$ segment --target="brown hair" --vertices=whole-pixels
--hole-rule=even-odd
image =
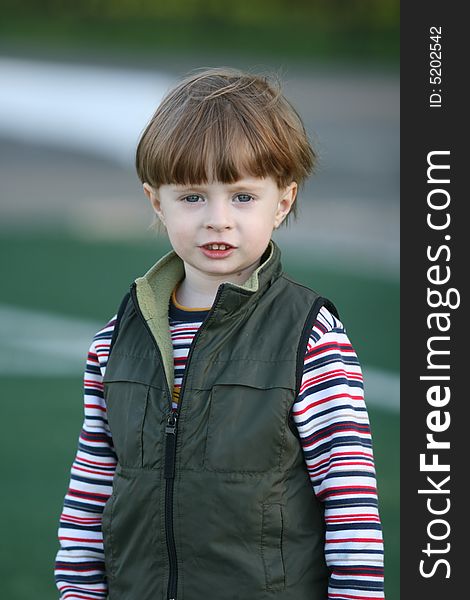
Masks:
[[[163,184],[201,184],[213,181],[233,183],[245,176],[273,177],[280,189],[295,181],[301,187],[313,170],[317,158],[308,140],[304,126],[298,113],[282,94],[281,85],[277,77],[257,75],[230,68],[211,68],[193,72],[167,93],[142,134],[136,151],[136,169],[142,183],[146,182],[156,189]],[[296,201],[290,211],[296,214]]]

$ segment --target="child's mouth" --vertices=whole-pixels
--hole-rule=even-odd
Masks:
[[[207,244],[200,247],[205,256],[217,259],[224,258],[230,255],[235,248],[227,244],[219,244],[216,243],[212,244]]]

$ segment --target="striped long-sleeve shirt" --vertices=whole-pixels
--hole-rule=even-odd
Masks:
[[[383,548],[369,420],[364,400],[362,376],[358,359],[341,322],[323,306],[311,331],[304,359],[304,369],[300,389],[293,408],[294,421],[297,426],[312,486],[312,492],[325,506],[325,558],[330,571],[328,600],[379,600],[383,598]],[[55,575],[61,598],[65,600],[104,599],[107,595],[101,522],[103,508],[112,491],[112,482],[116,464],[116,458],[106,417],[106,407],[103,395],[103,380],[115,321],[115,317],[94,337],[89,351],[84,378],[85,418],[60,521],[59,532],[60,549],[57,555]],[[207,312],[195,310],[186,311],[173,302],[170,306],[170,326],[174,351],[175,381],[173,400],[176,406],[190,345]]]

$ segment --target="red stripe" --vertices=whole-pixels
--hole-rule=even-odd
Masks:
[[[329,596],[331,598],[338,598],[342,599],[342,598],[354,600],[383,600],[384,596],[365,596],[361,595],[361,596],[346,594],[341,594],[331,593],[330,591]]]
[[[106,412],[106,408],[102,406],[95,404],[89,404],[85,403],[85,405],[84,405],[86,409],[94,409],[99,410],[103,412]]]
[[[58,571],[70,572],[71,573],[77,572],[81,573],[85,573],[89,572],[96,571],[100,572],[102,570],[96,567],[92,569],[90,568],[74,568],[58,567]]]
[[[101,477],[114,477],[114,472],[105,472],[94,470],[88,469],[81,467],[80,467],[75,464],[72,466],[73,470],[77,470],[88,473],[98,475]]]
[[[334,463],[321,470],[317,470],[316,471],[317,467],[313,468],[309,468],[309,472],[315,470],[315,476],[317,477],[324,474],[329,472],[334,473],[333,468],[335,469],[338,467],[363,466],[373,467],[371,463],[355,461],[350,462]],[[343,472],[337,472],[337,477],[344,476]],[[313,472],[312,475],[313,477]]]
[[[348,353],[354,353],[352,346],[348,344],[340,344],[336,342],[326,342],[322,344],[316,344],[315,349],[306,356],[306,358],[328,352],[334,351]]]
[[[373,538],[340,538],[336,539],[327,539],[326,542],[327,544],[338,543],[377,543],[381,544],[382,543],[382,539],[378,538],[377,539]]]
[[[335,573],[342,574],[355,573],[359,571],[360,572],[366,571],[375,576],[383,576],[383,567],[363,566],[364,565],[356,566],[342,566],[338,565],[333,569]],[[374,570],[378,573],[373,573]]]
[[[183,340],[187,339],[192,340],[194,337],[194,335],[177,335],[173,333],[172,338],[174,340]]]
[[[303,409],[297,411],[293,411],[293,416],[297,416],[303,414],[312,408],[325,403],[329,402],[329,401],[341,398],[348,398],[352,400],[363,400],[363,396],[355,396],[345,393],[341,393],[343,394],[338,394],[329,396],[316,402],[313,402]]]
[[[60,521],[61,520],[62,521],[91,525],[100,524],[101,522],[101,518],[96,518],[94,519],[90,518],[86,518],[74,517],[62,514]]]
[[[81,600],[90,600],[90,596],[84,596],[79,593],[73,591],[69,593],[67,592],[62,596],[63,600],[65,600],[68,598],[73,598],[73,599],[77,598]],[[100,592],[100,589],[94,588],[93,591]],[[93,596],[94,599],[98,597],[94,596]],[[108,596],[102,596],[104,598]]]
[[[177,332],[192,331],[196,332],[199,328],[199,326],[185,326],[183,327],[179,325],[173,325],[172,327],[172,331]]]
[[[109,494],[104,494],[93,492],[94,493],[88,492],[84,492],[79,490],[71,489],[69,487],[68,494],[76,497],[80,497],[84,499],[94,499],[98,502],[106,501],[110,496]]]
[[[94,461],[84,458],[80,457],[82,456],[77,456],[77,461],[80,462],[84,462],[89,464],[98,465],[106,467],[115,467],[116,463],[116,461],[110,462],[112,463],[100,461]]]
[[[361,576],[365,579],[375,578],[381,580],[384,578],[384,575],[382,574],[366,573],[362,575],[357,573],[352,572],[351,575],[353,575],[357,577],[361,577]],[[334,570],[333,569],[333,573],[335,573],[338,575],[346,575],[350,572],[348,571],[344,572],[342,571],[338,572]],[[361,571],[360,568],[359,571]],[[361,581],[361,579],[358,580]]]
[[[322,459],[315,465],[310,468],[312,469],[317,468],[321,466],[325,463],[329,463],[336,464],[333,459],[339,456],[353,457],[356,456],[362,456],[370,458],[372,463],[372,454],[370,453],[358,451],[354,451],[354,453],[348,452],[335,452],[331,454],[329,458]]]
[[[76,538],[59,536],[60,541],[61,540],[67,541],[84,542],[90,542],[94,543],[102,541],[98,538],[99,539],[91,538]]]
[[[323,382],[329,379],[334,379],[339,376],[343,376],[348,379],[360,381],[364,380],[360,373],[350,372],[343,369],[336,369],[308,378],[304,382],[301,386],[300,391],[302,393],[308,385],[314,382],[318,383]]]
[[[316,495],[323,500],[326,498],[330,498],[333,496],[360,495],[361,494],[371,494],[376,497],[376,488],[372,487],[360,486],[353,486],[357,489],[351,489],[352,486],[344,486],[337,488],[328,488],[321,492]]]
[[[380,522],[379,516],[356,516],[352,515],[348,517],[325,517],[325,521],[328,523],[345,523],[366,522]]]
[[[87,386],[92,387],[96,387],[99,389],[103,389],[104,386],[102,382],[97,381],[88,379],[84,379],[84,384]]]
[[[362,431],[358,427],[361,427],[361,426],[356,427],[340,428],[335,429],[332,431],[327,431],[324,435],[320,436],[317,434],[313,434],[315,438],[313,441],[308,441],[302,438],[302,446],[305,448],[309,448],[313,446],[326,439],[334,441],[337,436],[346,434],[351,432],[356,434],[365,436],[366,439],[370,439],[370,431]]]

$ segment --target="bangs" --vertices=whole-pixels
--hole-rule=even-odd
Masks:
[[[179,143],[170,149],[162,166],[161,178],[165,183],[188,184],[204,184],[217,181],[223,183],[233,183],[247,176],[264,177],[268,175],[265,158],[255,148],[241,126],[236,122],[228,123],[220,120],[216,120],[202,132],[196,123],[193,132],[189,127],[186,131],[185,139],[179,138],[183,143]]]
[[[163,140],[155,144],[151,164],[146,165],[147,181],[155,187],[164,184],[203,184],[215,181],[223,183],[233,183],[247,176],[262,178],[272,176],[280,183],[286,179],[286,157],[266,123],[254,122],[259,120],[256,115],[247,115],[234,110],[231,102],[223,98],[217,98],[201,104],[183,115],[176,122],[172,132]]]

